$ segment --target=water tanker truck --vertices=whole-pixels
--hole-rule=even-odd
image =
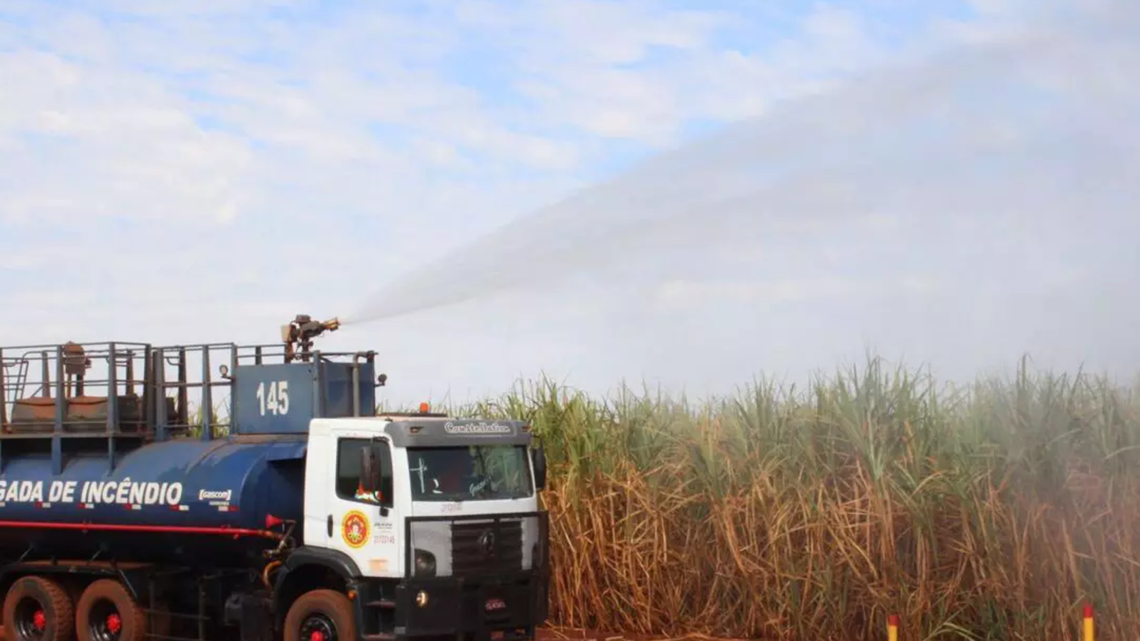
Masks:
[[[4,636],[10,641],[140,641],[147,639],[330,641],[382,640],[426,637],[530,639],[546,617],[549,582],[548,521],[537,497],[545,482],[545,457],[527,422],[453,418],[432,412],[377,414],[375,397],[387,376],[375,374],[375,352],[325,353],[313,348],[314,338],[340,324],[299,316],[283,328],[282,342],[265,345],[210,344],[166,347],[140,343],[92,343],[0,348],[0,588]],[[228,407],[228,421],[219,422],[217,407]]]

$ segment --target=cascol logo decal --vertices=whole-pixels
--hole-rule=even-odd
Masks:
[[[343,518],[341,528],[342,536],[347,544],[352,548],[361,548],[369,541],[369,524],[367,518],[362,512],[354,510],[347,513]]]

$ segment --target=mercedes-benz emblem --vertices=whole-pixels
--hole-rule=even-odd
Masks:
[[[495,554],[495,536],[493,531],[487,530],[479,538],[479,543],[485,555],[492,558]]]

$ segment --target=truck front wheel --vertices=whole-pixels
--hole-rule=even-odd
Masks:
[[[352,605],[345,595],[333,590],[322,589],[310,591],[298,598],[289,609],[284,622],[284,641],[355,641],[356,635]]]
[[[54,581],[38,576],[26,576],[17,580],[8,591],[3,604],[4,638],[8,641],[70,641],[74,628],[74,611],[72,601],[65,591]]]

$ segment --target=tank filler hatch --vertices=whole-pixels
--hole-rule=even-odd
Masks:
[[[285,344],[285,359],[287,363],[299,360],[303,362],[309,362],[312,350],[313,339],[327,331],[334,331],[340,328],[340,321],[336,318],[326,321],[315,321],[308,315],[301,314],[288,324],[281,327],[282,339]]]

